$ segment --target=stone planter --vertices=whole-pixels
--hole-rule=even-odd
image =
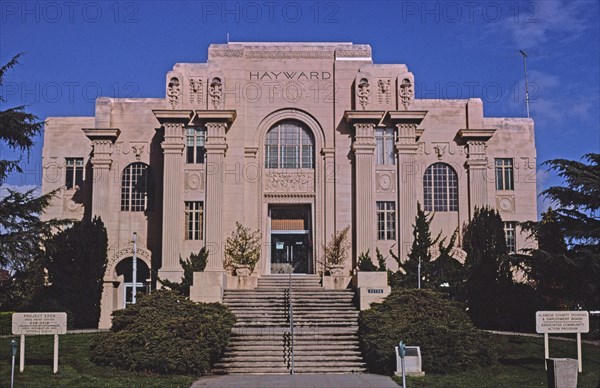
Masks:
[[[360,310],[364,310],[370,308],[371,303],[380,303],[390,294],[391,288],[387,282],[387,271],[377,271],[373,272],[365,271],[357,271],[352,280],[353,287],[357,290],[358,298],[358,306]]]
[[[387,271],[357,271],[353,278],[352,282],[354,288],[367,287],[376,288],[380,287],[384,287],[388,285],[387,280]]]
[[[329,267],[329,271],[332,277],[333,276],[344,276],[344,265],[342,264],[340,265],[332,265]]]
[[[236,266],[235,273],[236,275],[242,277],[246,277],[251,275],[252,271],[249,266],[246,265]]]

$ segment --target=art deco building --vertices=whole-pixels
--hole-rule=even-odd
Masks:
[[[523,247],[526,239],[518,233],[517,222],[536,218],[536,191],[534,127],[530,118],[485,118],[481,99],[451,100],[414,98],[415,78],[404,64],[373,65],[371,47],[349,43],[233,43],[210,45],[207,63],[178,63],[165,75],[166,98],[98,98],[94,117],[53,117],[46,120],[43,154],[44,175],[43,192],[61,189],[45,217],[77,218],[101,216],[109,235],[109,253],[102,304],[101,328],[110,325],[110,313],[130,302],[133,283],[131,272],[133,250],[132,235],[137,234],[138,288],[148,289],[151,270],[157,270],[160,277],[178,281],[183,273],[178,260],[205,246],[211,251],[206,271],[223,271],[223,244],[238,222],[262,233],[263,245],[261,259],[255,270],[258,275],[285,271],[291,259],[295,273],[318,273],[322,246],[335,231],[351,226],[353,263],[361,252],[392,249],[405,258],[410,247],[417,202],[434,213],[433,230],[449,236],[467,222],[476,206],[494,205],[503,217],[508,244],[512,251]],[[395,261],[390,258],[388,267],[395,268]]]

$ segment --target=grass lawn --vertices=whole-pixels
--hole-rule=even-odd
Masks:
[[[53,352],[53,336],[36,336],[26,337],[25,369],[23,373],[18,372],[19,357],[17,353],[15,364],[15,388],[22,387],[80,387],[189,387],[197,378],[193,376],[183,376],[179,375],[167,376],[130,372],[115,368],[96,365],[89,360],[89,346],[95,336],[104,334],[67,334],[59,337],[60,342],[59,351],[59,369],[57,374],[52,374]],[[11,360],[10,355],[10,338],[0,338],[0,387],[10,387]]]
[[[499,363],[494,367],[444,375],[433,374],[427,373],[427,365],[422,365],[426,375],[421,378],[407,378],[407,388],[448,388],[452,387],[469,388],[512,388],[547,387],[547,379],[544,367],[544,349],[543,338],[494,335],[493,338],[499,349]],[[582,347],[583,351],[583,372],[578,375],[578,388],[600,388],[600,347],[583,343]],[[551,339],[550,338],[550,358],[577,358],[576,343]],[[394,377],[395,381],[401,385],[401,378]]]
[[[60,350],[59,371],[55,376],[52,372],[52,336],[27,337],[25,373],[18,373],[18,355],[16,360],[15,387],[173,387],[188,387],[196,380],[196,376],[166,376],[129,372],[110,367],[98,366],[89,361],[89,346],[94,336],[104,334],[68,334],[60,337]],[[494,336],[499,350],[499,362],[495,367],[445,375],[426,374],[424,378],[409,378],[407,385],[411,388],[431,387],[458,388],[547,387],[543,358],[543,338],[498,336]],[[600,380],[600,347],[583,344],[584,372],[579,375],[579,388],[598,388]],[[10,338],[0,338],[0,387],[8,387],[10,383]],[[576,358],[576,344],[572,342],[550,340],[550,356]],[[427,373],[426,364],[424,368]]]

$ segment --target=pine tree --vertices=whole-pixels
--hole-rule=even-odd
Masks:
[[[467,276],[466,287],[466,297],[470,315],[476,325],[482,328],[494,328],[500,319],[504,301],[502,296],[512,285],[512,273],[508,257],[508,251],[505,238],[502,219],[497,211],[488,207],[475,209],[473,218],[464,229],[463,236],[463,248],[467,254],[465,268]]]
[[[432,289],[440,292],[444,292],[454,299],[461,299],[461,291],[465,276],[463,265],[451,255],[456,243],[458,233],[458,229],[452,235],[447,245],[445,245],[445,238],[440,241],[438,247],[440,255],[431,262],[429,281]]]
[[[190,296],[190,288],[193,284],[193,272],[203,272],[206,267],[209,253],[205,246],[197,253],[191,253],[189,257],[185,260],[180,257],[179,261],[184,273],[181,282],[174,282],[164,279],[159,279],[160,284],[185,296]]]
[[[0,268],[8,269],[12,274],[12,280],[4,284],[0,290],[0,309],[23,308],[40,290],[43,285],[43,266],[38,262],[43,258],[42,243],[51,236],[54,228],[66,223],[54,220],[43,222],[39,216],[49,204],[54,192],[36,198],[33,189],[23,193],[6,189],[7,195],[0,199]],[[0,186],[2,186],[9,174],[15,172],[21,172],[20,162],[24,155],[28,155],[34,143],[34,138],[41,133],[43,123],[34,115],[25,111],[25,106],[18,106],[0,110],[0,146],[17,152],[22,156],[16,159],[0,159]],[[18,64],[21,54],[17,54],[5,65],[0,68],[0,91],[7,71]],[[4,97],[0,95],[0,104],[6,104]]]
[[[430,226],[433,219],[433,214],[428,215],[422,209],[420,203],[417,203],[417,213],[413,227],[413,240],[411,250],[406,261],[402,262],[391,250],[390,252],[394,258],[398,262],[399,268],[405,274],[400,282],[403,287],[413,288],[417,288],[419,283],[418,279],[419,265],[421,266],[421,287],[426,288],[430,287],[431,266],[431,257],[430,248],[439,241],[440,234],[433,240],[431,236]]]
[[[96,217],[92,221],[86,220],[74,222],[72,227],[62,231],[46,242],[46,257],[45,264],[48,270],[49,290],[44,297],[53,299],[73,315],[73,323],[76,328],[96,328],[100,317],[100,305],[103,288],[103,280],[107,263],[107,249],[108,243],[107,232],[101,219]]]
[[[560,159],[551,160],[543,163],[565,180],[565,186],[553,186],[541,193],[557,205],[556,210],[550,209],[544,213],[541,221],[524,223],[520,225],[538,241],[538,248],[530,251],[531,256],[521,256],[528,276],[547,304],[548,309],[563,309],[584,308],[592,310],[600,308],[600,154],[594,153],[585,155],[582,162]]]

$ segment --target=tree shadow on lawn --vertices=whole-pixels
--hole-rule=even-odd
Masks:
[[[540,366],[544,367],[544,360],[540,358],[536,357],[523,357],[519,358],[503,358],[497,359],[502,365],[520,367],[525,369],[534,370],[539,370]]]

